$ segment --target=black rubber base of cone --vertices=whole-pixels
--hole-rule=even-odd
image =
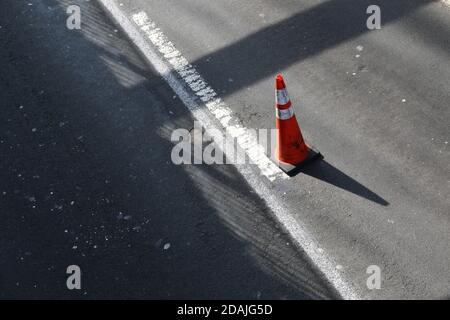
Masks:
[[[323,155],[316,149],[313,147],[309,146],[309,152],[308,156],[305,160],[298,164],[294,165],[285,163],[277,162],[277,164],[282,170],[284,172],[289,176],[291,177],[296,175],[302,171],[302,169],[314,161],[323,159]]]

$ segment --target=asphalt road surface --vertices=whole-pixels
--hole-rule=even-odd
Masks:
[[[47,0],[43,1],[9,1],[9,10],[0,12],[1,115],[0,230],[0,295],[7,297],[277,298],[337,298],[343,291],[310,256],[290,240],[294,235],[284,232],[271,211],[233,166],[174,166],[170,161],[170,133],[177,128],[192,128],[194,122],[188,110],[152,66],[147,65],[120,30],[109,21],[95,2]],[[442,1],[406,0],[380,0],[382,28],[371,32],[366,26],[366,8],[373,3],[365,0],[293,1],[113,0],[127,18],[144,11],[223,99],[246,128],[274,128],[273,76],[282,71],[305,137],[326,157],[292,178],[269,182],[259,177],[285,205],[293,218],[313,235],[315,243],[358,297],[370,299],[393,298],[448,298],[450,289],[450,245],[449,158],[450,8]],[[65,289],[65,267],[77,263],[83,271],[84,289],[76,292]],[[74,2],[81,6],[82,30],[67,30],[65,8]],[[381,289],[371,290],[366,286],[368,266],[378,265],[382,274]]]
[[[0,89],[1,112],[0,229],[0,298],[156,298],[160,299],[187,298],[286,299],[337,298],[338,294],[324,279],[308,258],[291,245],[290,239],[273,220],[263,201],[256,196],[232,166],[174,166],[170,160],[171,149],[170,132],[176,128],[190,128],[194,120],[166,84],[146,66],[121,33],[114,27],[95,3],[82,3],[82,8],[96,19],[86,21],[81,31],[66,29],[66,5],[56,1],[13,1],[1,12]],[[77,264],[82,271],[81,290],[68,291],[66,267]],[[293,270],[284,267],[290,264],[294,266]]]

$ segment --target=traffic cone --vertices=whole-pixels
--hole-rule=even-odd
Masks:
[[[309,146],[305,143],[287,92],[283,78],[280,74],[276,76],[276,127],[277,131],[276,136],[276,142],[275,157],[280,168],[287,173],[293,173],[300,169],[313,160],[322,157],[320,153]]]

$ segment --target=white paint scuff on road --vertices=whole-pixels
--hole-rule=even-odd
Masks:
[[[283,179],[287,177],[264,153],[262,147],[257,144],[256,138],[249,134],[247,129],[241,125],[235,125],[231,110],[218,96],[214,90],[207,84],[196,70],[189,63],[148,16],[144,11],[133,15],[134,24],[130,20],[116,4],[114,0],[97,0],[101,4],[134,43],[146,59],[165,80],[192,113],[195,118],[208,128],[218,130],[211,117],[210,112],[217,118],[227,133],[237,138],[242,149],[246,151],[252,161],[257,164],[263,174],[272,181],[278,178]],[[246,165],[235,166],[249,184],[265,202],[281,225],[287,230],[297,244],[308,256],[344,299],[360,299],[355,289],[344,279],[339,271],[335,269],[336,264],[318,244],[314,238],[292,215],[286,207],[261,179]],[[197,102],[199,97],[206,107],[204,107]],[[183,80],[174,75],[175,70]],[[186,90],[186,85],[195,93]]]

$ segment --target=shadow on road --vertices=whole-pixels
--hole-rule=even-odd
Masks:
[[[0,108],[2,137],[0,169],[0,249],[0,298],[80,299],[84,298],[207,299],[335,299],[340,297],[305,254],[286,244],[289,238],[273,221],[265,205],[231,166],[175,166],[170,160],[171,149],[170,134],[174,129],[191,125],[193,121],[189,112],[160,77],[149,70],[126,40],[105,20],[105,16],[95,2],[69,1],[82,6],[84,24],[80,32],[64,28],[66,0],[47,0],[30,6],[17,1],[9,1],[8,12],[0,12],[0,22],[8,37],[1,38],[0,63],[5,68],[0,76],[0,101],[5,101],[5,108]],[[72,263],[82,268],[82,290],[67,290],[65,270]]]
[[[382,24],[386,25],[412,13],[424,6],[435,1],[433,0],[379,0],[374,3],[370,0],[339,0],[330,0],[298,13],[286,19],[262,29],[214,52],[199,58],[193,64],[214,88],[221,88],[225,90],[225,95],[229,95],[265,78],[273,75],[281,70],[310,57],[317,55],[326,50],[340,45],[369,31],[366,26],[367,15],[366,10],[369,5],[376,4],[382,8]],[[228,81],[229,77],[236,80],[232,82]]]
[[[329,163],[324,160],[320,160],[312,163],[300,171],[307,175],[323,181],[354,194],[371,201],[384,206],[388,206],[389,202],[384,199],[377,194],[366,187]]]

